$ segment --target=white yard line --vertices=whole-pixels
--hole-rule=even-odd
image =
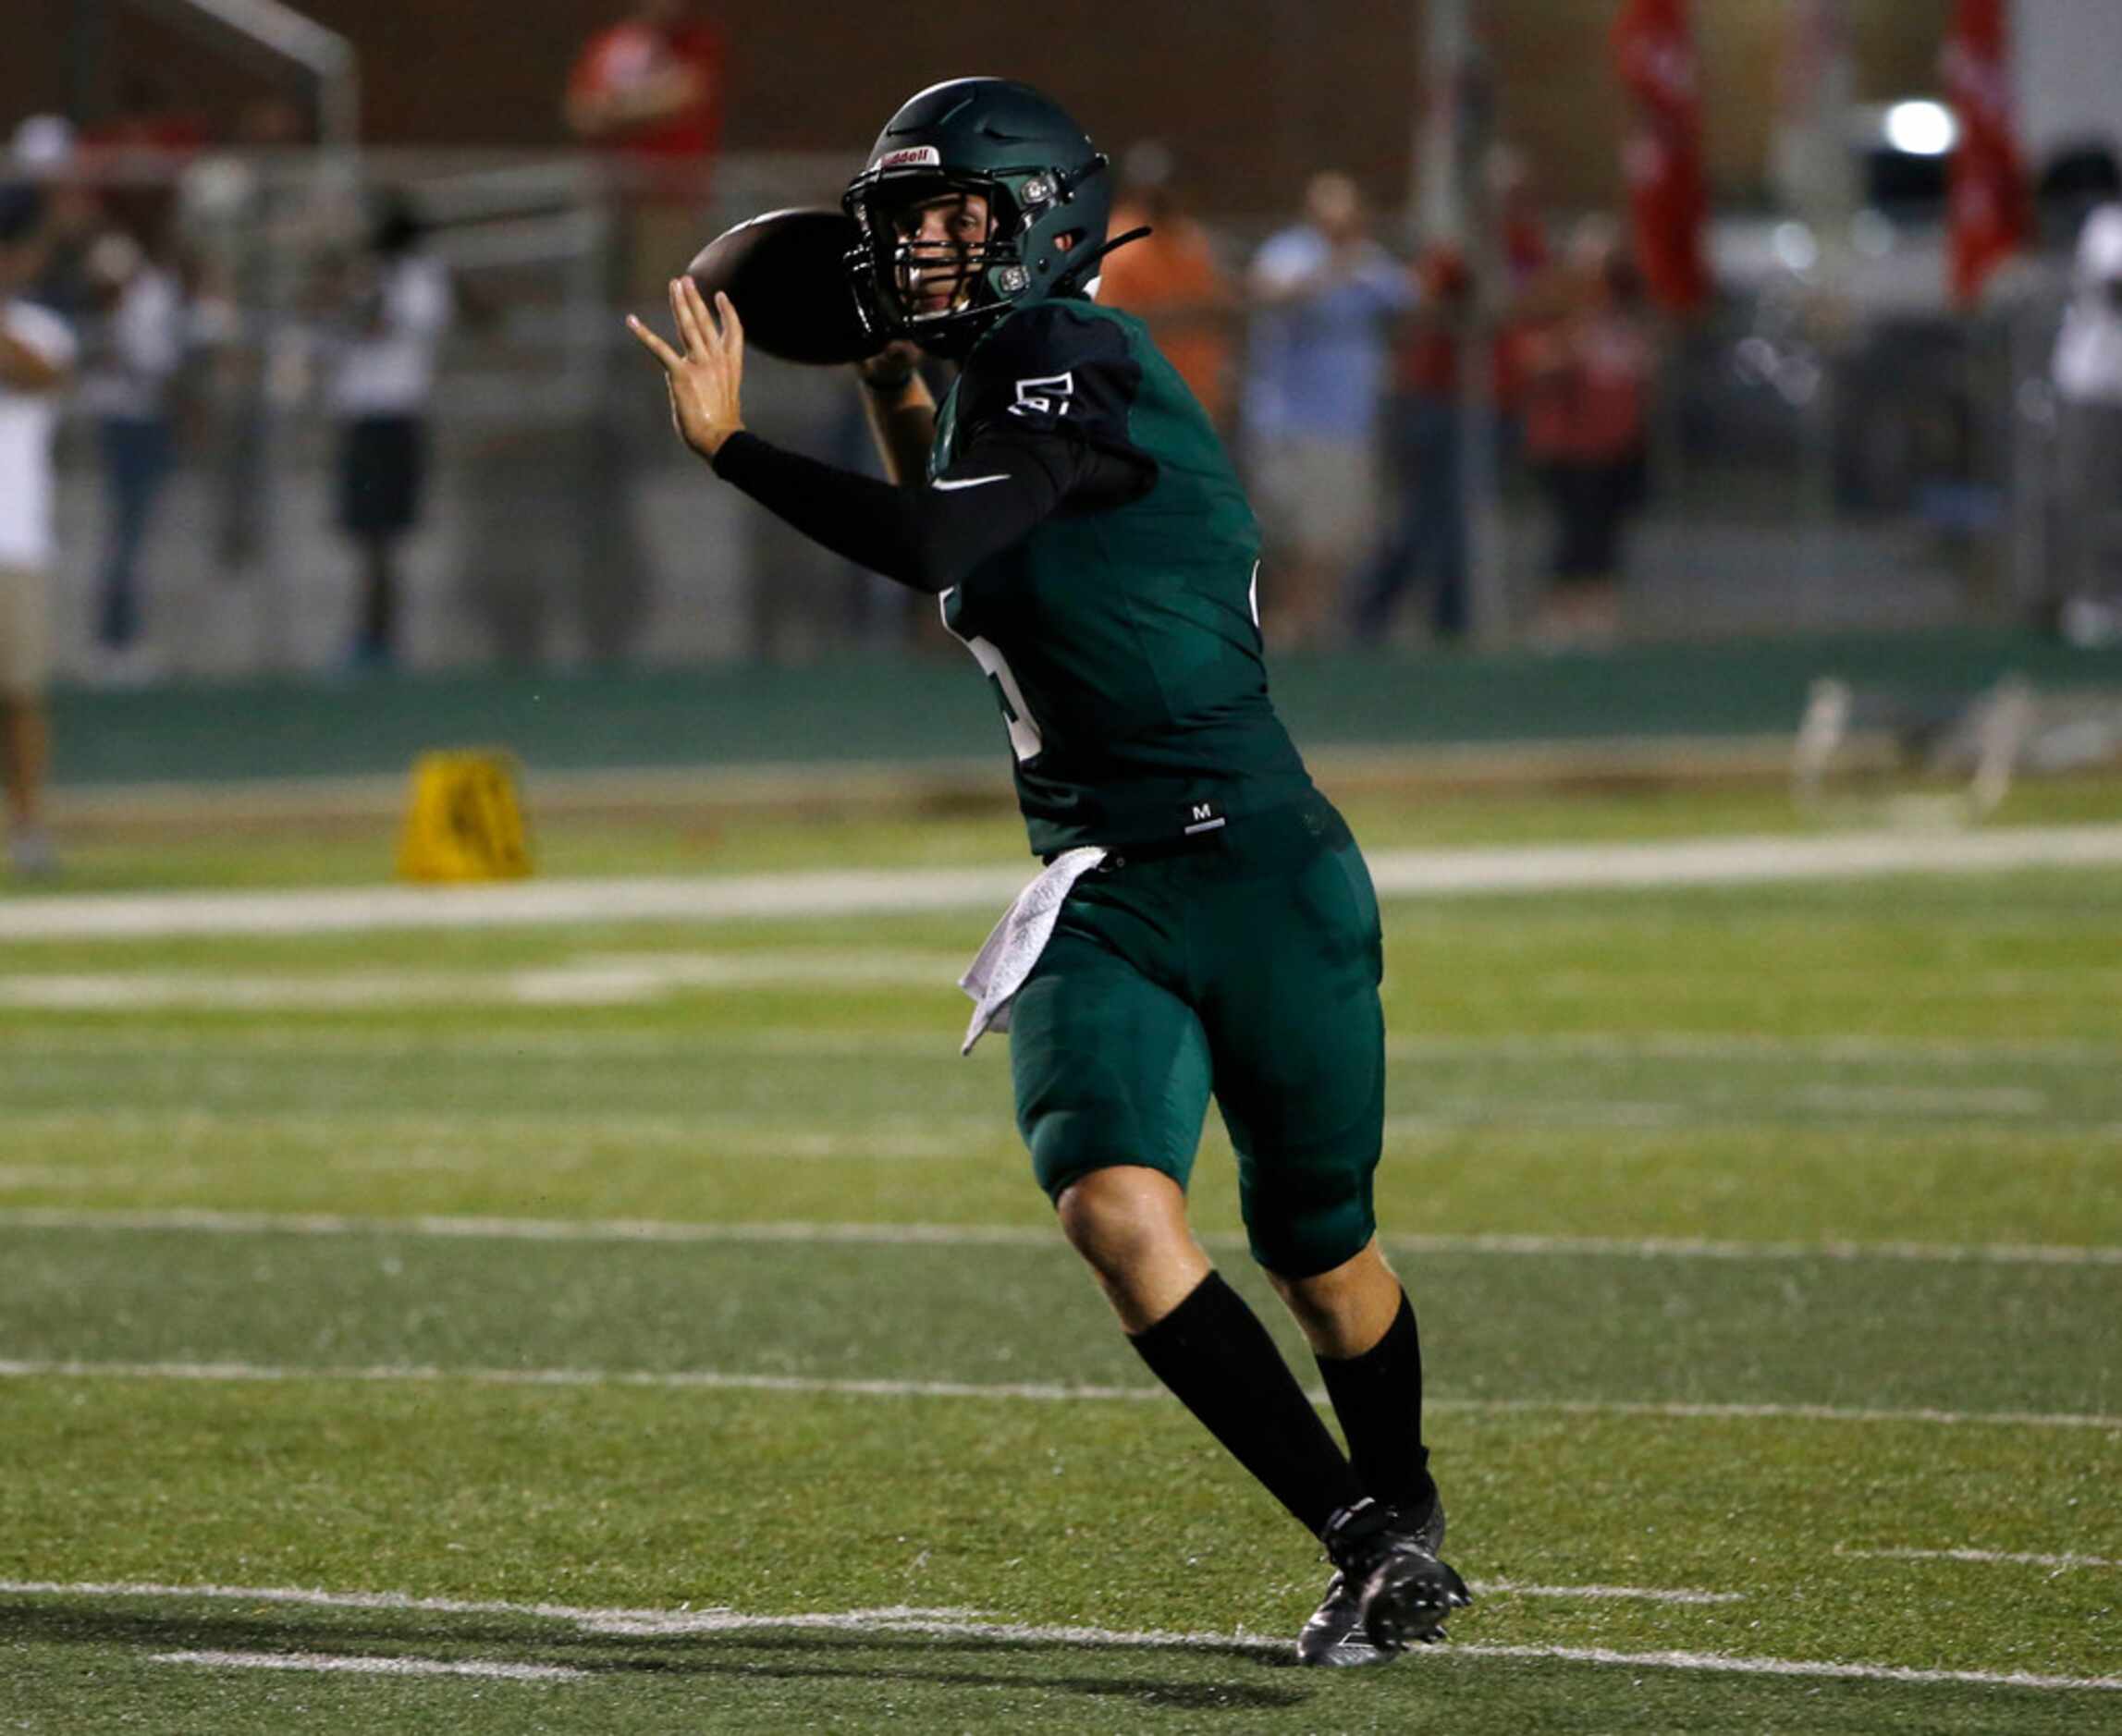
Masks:
[[[1520,1254],[1537,1256],[1593,1255],[1659,1259],[1863,1262],[1874,1260],[1924,1263],[2122,1266],[2122,1246],[1995,1243],[1863,1242],[1839,1240],[1755,1242],[1688,1238],[1611,1238],[1493,1234],[1458,1237],[1388,1235],[1382,1239],[1392,1248],[1412,1253]]]
[[[279,1671],[466,1678],[541,1682],[586,1680],[592,1672],[570,1667],[483,1660],[443,1660],[413,1657],[362,1657],[325,1653],[186,1651],[151,1655],[151,1661],[164,1664]]]
[[[2049,1094],[2037,1089],[2006,1086],[1947,1087],[1874,1084],[1855,1085],[1821,1083],[1804,1086],[1796,1093],[1796,1100],[1808,1107],[1834,1114],[1869,1114],[1966,1115],[2034,1117],[2048,1113]]]
[[[454,1240],[513,1240],[558,1242],[791,1243],[1065,1248],[1057,1231],[1049,1227],[840,1224],[798,1222],[742,1224],[436,1216],[382,1219],[327,1214],[280,1214],[187,1209],[102,1212],[59,1208],[0,1208],[0,1228],[182,1231],[219,1234],[363,1235],[377,1233]]]
[[[413,1597],[389,1594],[132,1583],[0,1582],[0,1596],[197,1598],[337,1608],[530,1617],[571,1622],[591,1633],[619,1637],[819,1628],[853,1632],[908,1633],[1111,1648],[1240,1650],[1266,1657],[1287,1655],[1289,1641],[1255,1634],[1115,1630],[1086,1626],[1033,1624],[984,1620],[972,1612],[894,1608],[776,1616],[728,1610],[592,1609],[563,1606]],[[1602,1648],[1457,1644],[1441,1654],[1439,1661],[1458,1657],[1544,1659],[1640,1669],[1787,1677],[2017,1688],[2055,1692],[2122,1690],[2122,1676],[2082,1677],[1793,1659],[1684,1651],[1629,1653]]]
[[[392,1235],[452,1240],[515,1240],[549,1242],[796,1243],[1038,1248],[1059,1251],[1065,1245],[1050,1227],[916,1223],[779,1222],[716,1223],[650,1220],[583,1220],[448,1216],[394,1218],[314,1213],[288,1214],[191,1208],[104,1209],[35,1206],[0,1208],[0,1233],[10,1229],[333,1236]],[[1741,1241],[1685,1238],[1621,1238],[1499,1234],[1387,1236],[1388,1247],[1411,1253],[1551,1257],[1592,1256],[1650,1259],[1940,1263],[2091,1266],[2122,1265],[2122,1247],[2099,1245],[1824,1241]],[[1201,1239],[1218,1248],[1243,1248],[1245,1238],[1237,1232],[1206,1232]],[[62,1179],[72,1172],[56,1166],[36,1166],[38,1180]]]
[[[1472,1656],[1579,1662],[1635,1669],[1658,1669],[1731,1674],[1886,1681],[1913,1684],[1947,1684],[2007,1687],[2052,1691],[2122,1691],[2122,1675],[2088,1678],[2015,1672],[1916,1669],[1904,1667],[1840,1663],[1677,1651],[1629,1653],[1602,1648],[1468,1644],[1451,1648]]]
[[[397,886],[310,891],[87,895],[14,899],[0,904],[0,939],[138,937],[191,935],[309,935],[392,929],[460,929],[654,921],[700,922],[950,911],[1007,903],[1031,875],[1020,867],[966,870],[884,870],[694,878],[656,877],[553,880],[436,888]]]
[[[1695,1105],[1659,1101],[1568,1100],[1528,1094],[1488,1098],[1460,1097],[1435,1100],[1427,1110],[1387,1116],[1382,1128],[1386,1140],[1417,1138],[1505,1121],[1513,1125],[1559,1128],[1662,1129],[1675,1127],[1699,1113]]]
[[[849,871],[695,878],[638,877],[439,888],[385,886],[312,891],[70,895],[0,902],[0,940],[193,935],[305,935],[379,929],[470,928],[582,923],[692,922],[904,913],[1004,905],[1031,875],[1027,867]],[[2122,865],[2122,825],[2007,829],[1945,836],[1886,833],[1817,837],[1765,836],[1678,841],[1379,852],[1369,863],[1380,895],[1413,897],[1734,885],[1908,874]]]
[[[135,1168],[44,1164],[0,1164],[0,1191],[57,1187],[75,1190],[137,1185],[143,1173]]]
[[[330,1382],[443,1384],[522,1388],[627,1388],[675,1390],[743,1390],[872,1398],[965,1399],[1044,1402],[1161,1401],[1168,1396],[1160,1387],[1048,1383],[982,1383],[769,1375],[711,1370],[515,1369],[422,1365],[311,1366],[239,1363],[134,1363],[74,1360],[0,1360],[0,1379],[74,1378],[221,1383]],[[1478,1413],[1548,1413],[1637,1416],[1687,1420],[1781,1420],[2122,1432],[2122,1415],[1846,1407],[1813,1404],[1537,1399],[1430,1399],[1429,1410]],[[1316,1405],[1329,1402],[1322,1390],[1307,1394]]]
[[[399,1364],[313,1367],[239,1363],[125,1363],[78,1361],[0,1361],[0,1379],[84,1378],[218,1383],[353,1382],[381,1384],[454,1384],[518,1388],[639,1388],[673,1390],[741,1390],[874,1398],[983,1399],[1043,1402],[1162,1400],[1162,1388],[1051,1383],[974,1383],[876,1378],[837,1378],[699,1370],[659,1371],[586,1368],[512,1369]]]
[[[345,1113],[284,1112],[231,1115],[198,1108],[35,1111],[7,1118],[6,1125],[14,1135],[81,1135],[106,1151],[117,1138],[147,1139],[154,1152],[211,1150],[225,1161],[232,1149],[251,1149],[264,1136],[283,1149],[308,1143],[331,1148],[314,1155],[335,1171],[367,1174],[467,1167],[467,1153],[488,1140],[532,1141],[535,1149],[508,1155],[512,1173],[574,1167],[583,1147],[675,1145],[695,1155],[710,1149],[718,1159],[885,1161],[976,1155],[1015,1137],[1007,1119],[935,1116],[920,1126],[906,1125],[909,1117],[840,1132],[701,1114],[411,1115],[350,1106]],[[75,1186],[99,1185],[100,1166],[83,1165]],[[158,1166],[145,1172],[166,1184],[178,1179],[178,1171]],[[43,1185],[67,1185],[55,1174]]]
[[[1904,1547],[1864,1548],[1838,1545],[1835,1554],[1855,1559],[1947,1561],[1984,1565],[2025,1565],[2059,1570],[2083,1568],[2108,1569],[2122,1568],[2122,1559],[2072,1553],[2052,1554],[1993,1551],[1970,1548],[1942,1549]]]
[[[1701,1606],[1734,1604],[1746,1601],[1746,1594],[1689,1589],[1668,1589],[1601,1584],[1572,1585],[1546,1585],[1523,1583],[1508,1580],[1474,1581],[1471,1587],[1477,1594],[1564,1600],[1643,1601],[1665,1604]]]
[[[276,1008],[337,1009],[436,1005],[612,1006],[642,1003],[703,988],[725,992],[800,987],[812,994],[857,995],[886,987],[948,989],[963,964],[955,956],[879,948],[803,952],[754,950],[631,956],[590,955],[542,967],[474,972],[358,970],[329,972],[234,972],[220,969],[185,972],[17,972],[0,976],[0,1008],[18,1009],[156,1011],[192,1009],[268,1009]]]
[[[1864,1424],[1915,1424],[1945,1426],[1992,1425],[2055,1429],[2081,1429],[2122,1433],[2122,1414],[2012,1412],[1963,1412],[1934,1408],[1846,1407],[1799,1403],[1776,1403],[1527,1399],[1454,1400],[1425,1397],[1429,1409],[1478,1412],[1556,1412],[1592,1415],[1630,1415],[1673,1419],[1729,1420],[1788,1420]]]

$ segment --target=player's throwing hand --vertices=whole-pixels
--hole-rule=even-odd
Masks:
[[[729,435],[742,430],[741,394],[744,348],[742,324],[728,295],[718,293],[713,313],[691,277],[678,277],[669,284],[669,296],[681,348],[675,348],[632,314],[627,326],[664,368],[675,428],[687,445],[705,458],[712,459]]]

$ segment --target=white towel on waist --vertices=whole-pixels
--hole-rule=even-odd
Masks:
[[[1020,893],[991,933],[959,982],[962,989],[976,1002],[961,1051],[968,1056],[984,1032],[1009,1030],[1011,1002],[1032,972],[1049,939],[1062,904],[1077,880],[1106,859],[1106,849],[1086,846],[1062,852]]]

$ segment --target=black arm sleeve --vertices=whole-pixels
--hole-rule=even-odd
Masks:
[[[1063,433],[998,434],[977,440],[940,476],[924,487],[899,486],[807,458],[741,431],[725,441],[712,461],[716,473],[816,542],[875,572],[924,593],[937,594],[957,584],[977,563],[1019,540],[1073,495],[1103,495],[1133,479],[1110,474],[1118,460]]]

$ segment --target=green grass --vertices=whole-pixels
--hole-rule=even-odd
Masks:
[[[1319,1591],[1318,1552],[1149,1383],[1058,1239],[1012,1131],[1004,1045],[956,1057],[964,1005],[949,980],[986,927],[981,917],[9,945],[0,986],[0,1580],[62,1589],[0,1593],[0,1730],[2080,1730],[2118,1716],[2115,1692],[1596,1664],[1509,1649],[1550,1647],[2081,1679],[2122,1672],[2122,1571],[1865,1554],[1953,1549],[2122,1560],[2122,888],[2109,874],[2016,876],[1395,904],[1388,912],[1392,1076],[1380,1216],[1422,1309],[1436,1457],[1453,1510],[1452,1558],[1488,1591],[1441,1651],[1322,1681],[1233,1637],[1287,1639]],[[631,1630],[534,1605],[780,1618],[902,1606],[1036,1627],[1225,1637],[1181,1644],[786,1625]],[[1512,809],[1527,837],[1756,828],[1744,802],[1615,797]],[[553,1681],[276,1672],[155,1660],[194,1650],[547,1664],[583,1672]],[[1212,1117],[1195,1184],[1196,1216],[1220,1259],[1310,1372],[1243,1253],[1228,1146]],[[419,1233],[418,1215],[724,1227],[719,1239]],[[350,1608],[84,1589],[124,1583],[403,1594],[496,1608]],[[794,1239],[762,1227],[807,1223],[991,1230],[955,1241]],[[117,1215],[182,1211],[337,1214],[332,1234]],[[579,985],[616,958],[690,979],[609,1005]],[[828,864],[843,833],[754,838],[755,866]],[[1496,1584],[1713,1591],[1711,1604],[1539,1595]],[[104,1007],[45,1005],[61,978],[117,990]],[[1948,1257],[1997,1243],[2039,1244],[2050,1257]]]
[[[607,814],[543,813],[534,783],[526,797],[540,872],[553,876],[757,872],[826,864],[963,866],[1024,860],[1025,837],[1003,780],[975,789],[914,799],[910,814],[829,800],[760,808],[731,803],[638,810]],[[1627,777],[1561,790],[1521,787],[1449,789],[1400,781],[1387,764],[1331,784],[1358,835],[1370,850],[1551,842],[1640,841],[1715,834],[1789,833],[1821,829],[1797,812],[1780,784],[1744,782],[1711,788]],[[0,898],[118,889],[260,887],[375,883],[392,876],[396,823],[325,816],[216,827],[166,821],[85,828],[67,840],[65,879],[25,888],[0,879]],[[1993,823],[2022,825],[2122,821],[2122,781],[2109,775],[2019,782]],[[1880,815],[1860,807],[1846,817],[1877,823]]]

